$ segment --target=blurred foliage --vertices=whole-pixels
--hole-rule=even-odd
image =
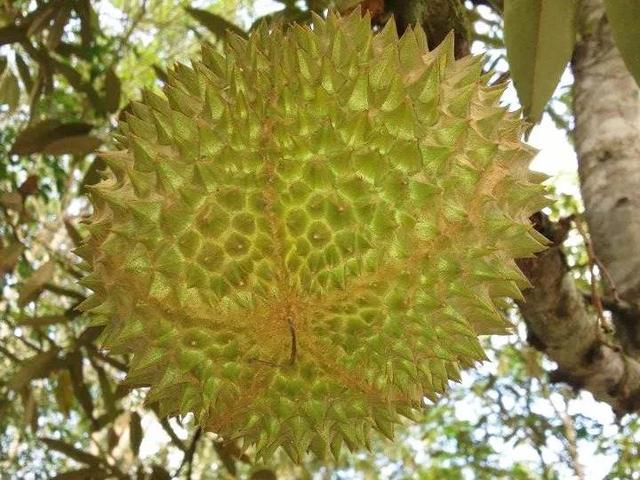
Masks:
[[[589,415],[594,401],[549,381],[547,372],[553,368],[526,344],[525,334],[514,310],[517,333],[508,338],[487,340],[489,362],[464,376],[462,384],[425,410],[419,423],[398,432],[397,442],[377,440],[370,451],[345,455],[337,465],[321,465],[312,459],[295,467],[282,454],[267,465],[257,465],[235,445],[223,445],[213,434],[194,429],[189,418],[164,420],[157,417],[153,405],[144,406],[144,390],[129,391],[122,383],[129,358],[104,353],[94,343],[101,329],[74,309],[88,294],[77,283],[84,271],[72,251],[83,236],[82,220],[89,214],[84,187],[98,180],[102,164],[93,151],[109,148],[110,133],[142,87],[160,88],[166,66],[196,53],[198,41],[223,42],[223,30],[248,31],[260,21],[275,22],[307,21],[311,10],[321,12],[333,3],[325,0],[278,1],[280,9],[259,19],[253,1],[234,0],[188,2],[179,0],[16,0],[3,2],[0,11],[0,280],[0,478],[100,479],[237,478],[264,479],[283,478],[558,479],[584,476],[580,457],[600,458],[613,464],[608,479],[639,478],[638,419],[617,423]],[[466,14],[473,25],[472,41],[486,52],[486,68],[496,71],[494,80],[508,78],[499,2],[466,2]],[[587,262],[581,237],[572,229],[566,242],[566,253],[585,292],[589,289]],[[558,92],[546,110],[558,127],[571,132],[570,94],[568,88]],[[574,197],[560,196],[550,214],[557,220],[579,212],[580,204]],[[363,2],[379,23],[389,18],[381,0]],[[338,2],[346,10],[359,2]]]

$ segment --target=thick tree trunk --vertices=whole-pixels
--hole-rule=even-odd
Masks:
[[[575,80],[574,88],[575,144],[578,157],[581,187],[590,234],[598,259],[608,271],[621,298],[630,304],[640,304],[640,90],[626,68],[614,43],[601,0],[584,0],[581,5],[579,23],[582,36],[576,48],[572,64]],[[626,351],[636,358],[640,356],[640,319],[619,315],[614,317],[619,338]]]

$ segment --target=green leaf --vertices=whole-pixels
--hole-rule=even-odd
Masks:
[[[107,478],[111,475],[107,472],[101,471],[91,467],[68,471],[57,475],[50,480],[98,480]]]
[[[74,224],[68,219],[64,219],[64,225],[67,232],[75,247],[79,247],[82,243],[83,239],[80,233]]]
[[[223,39],[227,32],[232,32],[242,37],[247,37],[246,33],[240,28],[222,17],[206,10],[194,8],[186,7],[185,10],[188,14],[204,26],[217,37]]]
[[[108,413],[113,415],[114,417],[117,416],[116,401],[110,380],[104,368],[93,361],[92,364],[98,375],[98,379],[102,395],[103,402]]]
[[[7,385],[10,390],[18,391],[28,385],[30,381],[34,379],[47,377],[51,371],[58,367],[57,356],[58,350],[54,347],[53,349],[40,353],[26,359],[22,362],[21,366],[10,379]]]
[[[612,30],[614,39],[617,47],[627,67],[639,86],[640,84],[640,3],[636,0],[604,0],[606,11]]]
[[[97,467],[102,463],[101,459],[82,450],[78,449],[71,445],[61,440],[43,437],[39,439],[50,448],[63,454],[81,463],[91,466]]]
[[[77,91],[85,94],[87,98],[99,115],[104,114],[104,105],[100,97],[91,82],[84,79],[82,75],[72,66],[61,61],[51,58],[50,62],[54,66],[55,70],[65,78],[71,87],[72,87]]]
[[[222,442],[214,442],[214,447],[217,453],[225,468],[231,476],[236,476],[237,470],[234,457]]]
[[[143,435],[140,415],[136,412],[132,412],[130,420],[130,426],[129,435],[131,448],[135,456],[138,456],[141,442]]]
[[[153,64],[152,67],[158,79],[167,84],[168,78],[166,71],[156,64]]]
[[[13,270],[24,250],[24,246],[20,242],[15,242],[10,244],[6,247],[0,249],[0,275],[11,272]]]
[[[49,282],[53,276],[55,264],[51,261],[49,261],[37,269],[24,283],[20,289],[19,294],[18,305],[22,307],[37,298],[44,288],[47,282]]]
[[[23,197],[17,192],[0,192],[0,206],[10,209],[20,213],[23,209]]]
[[[107,113],[112,113],[118,111],[121,94],[121,83],[113,68],[109,68],[106,72],[105,79],[105,105]]]
[[[94,414],[93,416],[94,406],[93,399],[86,384],[85,385],[83,370],[83,357],[77,351],[67,356],[67,360],[70,362],[69,369],[73,389],[75,396],[78,400],[88,418],[94,423]]]
[[[29,68],[23,57],[16,53],[15,54],[15,60],[18,71],[26,91],[31,91],[33,86],[33,82]]]
[[[64,33],[64,28],[69,20],[73,3],[69,0],[63,1],[61,5],[58,7],[55,18],[51,27],[49,30],[47,40],[47,45],[51,50],[55,50],[59,45]]]
[[[276,480],[277,478],[274,472],[270,470],[266,469],[261,469],[252,473],[250,477],[249,476],[250,480]]]
[[[65,416],[68,416],[74,399],[73,389],[70,375],[68,369],[63,369],[58,373],[55,391],[55,395],[58,406]]]
[[[535,123],[539,120],[571,56],[575,40],[575,21],[577,0],[504,0],[504,35],[511,75],[526,117]]]
[[[0,104],[7,104],[10,112],[14,111],[17,107],[19,102],[20,92],[18,80],[10,69],[7,68],[0,79]]]
[[[77,135],[61,138],[53,141],[46,145],[42,152],[47,154],[56,155],[66,154],[83,156],[93,152],[102,144],[102,141],[98,138],[91,135]]]
[[[20,155],[27,155],[37,153],[41,153],[52,143],[67,138],[79,136],[83,136],[89,132],[93,127],[89,124],[78,122],[68,123],[64,124],[55,119],[44,120],[25,129],[17,135],[11,149],[10,153]]]
[[[38,408],[36,397],[31,388],[27,385],[20,390],[20,394],[24,413],[23,420],[23,424],[29,427],[31,431],[35,433],[38,427]]]
[[[26,316],[18,319],[17,324],[22,326],[26,326],[39,327],[62,323],[66,323],[70,321],[70,317],[66,315],[61,314],[59,315],[47,315],[31,317]]]

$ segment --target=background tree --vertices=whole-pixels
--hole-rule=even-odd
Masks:
[[[64,0],[34,1],[6,0],[0,8],[0,262],[4,294],[0,300],[0,472],[10,478],[252,478],[256,479],[364,476],[370,478],[588,478],[580,453],[605,455],[613,464],[608,478],[638,478],[638,411],[640,399],[640,168],[640,96],[636,82],[640,77],[640,30],[632,19],[640,17],[640,8],[634,0],[341,0],[278,1],[280,10],[258,20],[254,2],[236,0],[188,2],[176,0]],[[520,264],[534,286],[510,312],[518,332],[509,338],[486,339],[490,363],[464,376],[462,383],[424,412],[420,423],[399,433],[396,443],[377,441],[371,451],[346,455],[335,465],[321,465],[312,459],[296,467],[280,455],[267,465],[252,465],[250,456],[193,427],[190,418],[163,420],[144,401],[144,392],[122,386],[129,358],[103,353],[94,343],[101,330],[74,309],[88,294],[77,283],[83,272],[72,250],[84,234],[80,221],[89,214],[84,187],[97,181],[103,165],[93,151],[109,148],[109,134],[142,87],[161,87],[168,64],[196,55],[198,41],[224,42],[226,29],[242,35],[258,22],[308,22],[311,11],[322,12],[330,6],[346,12],[359,4],[373,15],[372,29],[394,20],[400,32],[413,22],[423,25],[433,48],[453,29],[458,58],[476,50],[486,51],[486,69],[495,71],[492,82],[513,78],[525,114],[534,124],[544,115],[565,130],[574,143],[578,159],[582,199],[557,195],[554,207],[535,216],[536,227],[552,241],[551,249]],[[612,408],[619,423],[602,423],[588,416],[586,391]],[[567,63],[571,62],[568,88],[555,89]]]

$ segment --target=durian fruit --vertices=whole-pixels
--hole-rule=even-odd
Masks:
[[[513,260],[541,250],[544,240],[530,225],[528,217],[547,203],[540,180],[527,169],[534,152],[521,142],[523,120],[498,105],[504,86],[488,86],[478,56],[454,60],[451,37],[430,53],[422,29],[410,29],[399,39],[392,20],[377,34],[372,33],[369,18],[356,12],[347,17],[314,18],[313,27],[259,28],[247,40],[231,36],[223,51],[203,45],[201,61],[175,66],[161,95],[147,91],[120,126],[119,150],[104,156],[111,173],[90,192],[95,211],[89,223],[90,236],[79,252],[92,270],[83,283],[95,292],[83,306],[105,325],[102,342],[115,353],[133,353],[128,382],[151,387],[146,401],[157,404],[162,415],[194,414],[198,424],[267,458],[280,446],[296,462],[309,450],[319,457],[338,456],[343,444],[352,450],[368,445],[372,428],[391,438],[396,424],[445,390],[449,380],[459,380],[459,370],[485,358],[477,335],[508,332],[509,325],[500,310],[507,297],[518,298],[527,281]]]

